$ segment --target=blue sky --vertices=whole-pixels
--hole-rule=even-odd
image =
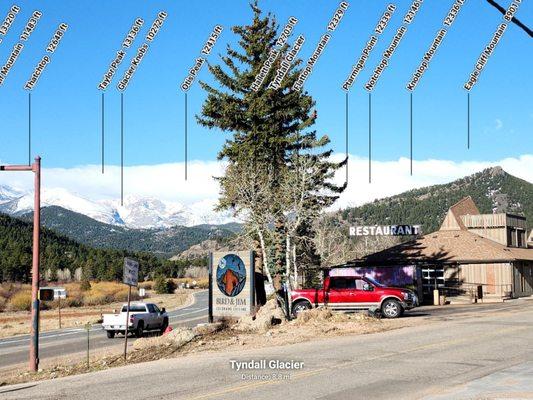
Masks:
[[[106,162],[115,165],[119,163],[119,95],[115,86],[156,14],[164,9],[169,15],[125,93],[126,165],[151,165],[183,161],[183,109],[184,97],[179,86],[215,24],[221,24],[225,29],[209,60],[214,63],[227,42],[234,43],[236,38],[229,29],[232,25],[250,23],[251,12],[245,0],[165,1],[50,1],[16,1],[21,10],[9,33],[0,45],[0,65],[4,63],[32,11],[40,10],[43,15],[36,29],[0,90],[0,161],[10,163],[24,163],[27,159],[27,93],[23,88],[59,22],[69,23],[69,29],[33,93],[33,149],[42,156],[46,167],[68,167],[100,163],[100,95],[97,85],[135,18],[145,18],[145,26],[106,94]],[[495,160],[533,153],[533,118],[532,39],[514,25],[510,26],[472,92],[472,148],[466,150],[466,92],[462,87],[483,47],[488,43],[502,16],[483,0],[471,0],[465,4],[414,94],[415,159],[440,159],[456,161]],[[373,93],[373,158],[382,162],[409,156],[409,96],[405,86],[454,1],[425,1]],[[344,94],[341,87],[388,2],[375,0],[354,0],[304,87],[317,99],[318,131],[329,134],[335,151],[344,152]],[[367,94],[363,87],[401,21],[411,1],[396,1],[398,9],[350,93],[350,154],[365,158],[367,153]],[[305,59],[310,55],[337,6],[338,1],[266,0],[260,3],[264,10],[273,12],[282,24],[292,15],[300,20],[292,36],[303,34],[307,41],[300,55]],[[196,83],[189,93],[189,159],[213,160],[227,135],[197,127],[193,115],[199,111],[205,95]],[[533,26],[533,3],[524,1],[516,16],[529,26]],[[12,3],[2,2],[0,19],[6,14]],[[210,81],[208,70],[203,69],[199,78]]]

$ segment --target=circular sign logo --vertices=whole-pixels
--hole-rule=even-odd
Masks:
[[[227,296],[232,297],[237,296],[244,288],[246,281],[246,269],[244,263],[240,257],[234,254],[227,254],[222,258],[218,264],[216,274],[216,279],[219,290]]]

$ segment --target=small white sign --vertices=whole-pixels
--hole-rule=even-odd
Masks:
[[[141,297],[145,297],[145,288],[139,288],[139,296]]]
[[[125,258],[124,261],[123,284],[124,283],[130,286],[138,286],[138,273],[139,263],[133,259]]]
[[[54,292],[54,300],[61,299],[66,299],[67,295],[67,292],[65,288],[61,287],[40,287],[40,289],[44,289],[53,290]]]

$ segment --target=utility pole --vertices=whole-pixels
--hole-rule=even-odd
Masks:
[[[30,171],[34,173],[34,206],[33,229],[33,247],[32,270],[32,284],[31,323],[31,334],[29,356],[29,367],[30,371],[34,372],[38,370],[39,356],[39,300],[38,296],[39,288],[39,270],[40,262],[39,258],[40,252],[39,240],[40,236],[40,197],[41,175],[41,159],[38,155],[32,165],[20,165],[0,166],[0,171]]]

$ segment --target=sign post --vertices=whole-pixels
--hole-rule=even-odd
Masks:
[[[67,293],[66,289],[62,287],[41,287],[39,290],[39,301],[49,301],[58,300],[58,316],[59,330],[62,326],[61,321],[61,299],[66,299]]]
[[[87,369],[89,369],[89,359],[90,341],[90,337],[91,323],[87,323],[85,326],[85,328],[87,332],[87,352],[86,357]]]
[[[128,339],[129,317],[130,310],[131,292],[131,287],[134,286],[136,287],[138,284],[138,271],[139,263],[133,259],[125,258],[124,261],[123,284],[124,283],[129,286],[128,292],[127,307],[125,327],[124,357],[125,361],[127,357],[127,343]]]
[[[208,285],[209,289],[208,294],[209,298],[208,299],[208,323],[213,323],[213,281],[212,277],[213,263],[213,253],[209,253],[209,264],[208,274],[209,272]]]

